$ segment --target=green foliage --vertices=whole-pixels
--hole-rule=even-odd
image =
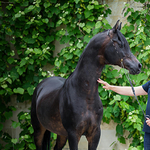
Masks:
[[[18,120],[19,122],[12,121],[12,127],[15,128],[20,127],[21,129],[20,136],[19,134],[19,139],[13,138],[12,138],[6,133],[3,134],[3,136],[2,140],[7,143],[4,147],[5,150],[15,149],[20,150],[33,150],[35,149],[35,145],[33,143],[33,129],[31,125],[31,120],[30,113],[26,112],[20,112],[18,115]]]
[[[112,12],[107,7],[107,5],[101,5],[96,1],[76,1],[76,5],[74,6],[74,1],[69,1],[68,3],[63,5],[59,7],[61,11],[62,9],[64,13],[65,14],[58,14],[58,17],[61,18],[61,22],[60,20],[55,24],[65,24],[65,28],[62,28],[56,32],[56,36],[60,36],[56,38],[62,39],[60,41],[61,44],[68,43],[69,45],[62,49],[58,56],[55,60],[55,64],[56,68],[54,71],[55,75],[60,75],[63,77],[68,77],[69,74],[74,71],[75,68],[77,64],[79,58],[82,52],[89,41],[93,36],[99,32],[102,32],[103,30],[111,28],[106,19],[105,19],[108,14]],[[72,7],[74,7],[75,8],[73,10]]]
[[[17,96],[17,102],[20,103],[31,99],[34,90],[38,83],[45,78],[51,76],[50,72],[43,69],[46,64],[55,65],[56,67],[54,70],[55,75],[58,75],[66,77],[73,71],[84,48],[92,36],[101,31],[110,28],[110,26],[105,18],[112,12],[107,5],[99,4],[97,0],[91,1],[92,0],[78,1],[79,0],[64,1],[50,0],[52,1],[42,0],[29,0],[8,0],[7,3],[0,1],[0,52],[0,99],[1,97],[0,106],[0,134],[5,145],[0,144],[1,149],[35,149],[35,145],[33,143],[33,130],[31,126],[29,113],[22,113],[18,114],[18,122],[13,121],[11,126],[14,128],[20,127],[22,130],[19,136],[19,139],[13,138],[7,133],[3,131],[3,123],[12,117],[13,112],[17,109],[13,106],[6,105],[10,102],[13,95]],[[53,52],[55,49],[54,40],[60,41],[60,44],[68,44],[58,55],[55,59],[53,56]],[[52,133],[52,138],[56,140],[56,135]]]
[[[116,132],[118,139],[121,143],[125,143],[125,139],[124,134],[125,130],[129,131],[128,134],[129,132],[127,139],[132,138],[133,138],[132,142],[128,150],[133,149],[137,150],[139,149],[143,149],[143,138],[144,132],[142,132],[144,117],[141,109],[134,97],[131,97],[119,95],[111,91],[106,91],[100,87],[99,92],[100,90],[100,95],[102,98],[103,103],[105,107],[103,121],[109,123],[110,119],[112,119],[117,123]],[[150,18],[149,16],[150,14],[149,8],[150,6],[149,2],[141,1],[140,1],[142,6],[143,3],[143,9],[139,10],[135,10],[127,3],[125,6],[125,11],[124,16],[127,17],[127,21],[131,24],[125,24],[121,31],[125,36],[130,46],[131,50],[135,56],[137,56],[138,60],[142,63],[142,70],[140,74],[136,75],[130,75],[130,77],[132,81],[134,86],[138,86],[143,84],[147,82],[149,80],[150,70],[149,72],[150,61],[149,63],[150,55],[150,43],[149,45],[150,39],[150,24],[149,26]],[[124,70],[122,69],[116,74],[112,75],[112,71],[115,71],[110,67],[108,67],[108,68],[104,70],[101,78],[108,82],[108,83],[117,85],[130,86],[129,82],[126,77]],[[147,98],[147,96],[139,96],[138,99],[144,111],[146,110]]]
[[[15,106],[6,105],[11,101],[11,96],[16,95],[17,97],[17,102],[23,102],[31,99],[33,92],[38,83],[45,78],[51,76],[50,72],[43,69],[46,64],[56,65],[53,71],[56,76],[58,75],[67,78],[74,69],[83,50],[92,37],[99,32],[111,28],[106,19],[105,19],[111,12],[107,5],[100,4],[95,0],[77,0],[63,1],[51,0],[50,2],[46,0],[29,0],[9,0],[8,3],[4,3],[0,2],[0,74],[0,134],[5,145],[0,144],[0,149],[4,149],[8,150],[13,149],[35,149],[35,145],[33,143],[33,130],[30,119],[30,113],[26,112],[22,112],[18,114],[18,122],[12,121],[12,128],[16,128],[20,127],[22,130],[19,136],[19,139],[13,138],[7,133],[3,131],[3,123],[12,117],[13,113],[16,109]],[[112,120],[117,123],[116,132],[118,139],[121,143],[125,143],[124,133],[126,129],[129,133],[128,138],[134,138],[129,149],[141,150],[143,147],[143,135],[142,128],[144,119],[142,115],[142,112],[135,99],[131,97],[119,95],[111,91],[106,91],[99,85],[99,91],[102,102],[104,106],[104,110],[103,121],[107,123]],[[150,73],[148,69],[150,66],[150,48],[149,44],[150,40],[150,23],[149,2],[141,0],[135,0],[142,3],[144,8],[136,12],[128,3],[125,6],[125,11],[124,15],[127,16],[127,20],[130,24],[125,24],[121,31],[125,36],[128,41],[133,53],[143,65],[140,75],[130,76],[135,86],[144,84],[149,77]],[[106,66],[102,74],[101,78],[111,84],[127,86],[129,83],[123,69],[116,70],[111,66]],[[54,41],[56,40],[66,45],[54,59],[53,52],[55,50]],[[147,96],[140,96],[138,98],[144,110],[146,109]],[[56,140],[56,135],[52,134],[52,139]]]

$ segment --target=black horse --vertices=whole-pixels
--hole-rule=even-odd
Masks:
[[[125,68],[128,69],[130,74],[139,74],[142,66],[136,58],[131,52],[128,42],[119,30],[121,29],[121,25],[118,20],[116,24],[112,29],[99,33],[92,38],[86,47],[82,54],[76,67],[74,72],[66,79],[59,77],[52,77],[44,79],[36,88],[33,95],[31,111],[31,119],[34,130],[34,139],[37,150],[45,150],[49,148],[50,132],[56,133],[57,135],[56,146],[55,144],[54,150],[62,150],[68,138],[70,150],[78,150],[78,143],[82,135],[86,136],[88,143],[88,150],[96,150],[99,142],[101,132],[100,125],[103,114],[103,106],[99,96],[97,79],[100,77],[102,70],[106,64],[109,64],[121,66],[121,62]]]

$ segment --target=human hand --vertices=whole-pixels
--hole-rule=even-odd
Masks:
[[[110,85],[106,82],[100,79],[100,78],[96,81],[99,83],[103,84],[104,86],[102,87],[108,90],[110,89]]]
[[[147,119],[146,122],[149,127],[150,125],[150,119],[149,118],[145,118]]]

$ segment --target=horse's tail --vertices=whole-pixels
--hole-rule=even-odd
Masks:
[[[50,150],[51,146],[50,144],[50,140],[51,132],[47,130],[46,130],[44,134],[42,145],[42,149],[45,150]]]
[[[38,96],[37,98],[38,93],[37,92],[37,88],[36,88],[33,94],[31,108],[31,121],[34,131],[34,141],[37,148],[37,149],[39,148],[38,143],[37,145],[39,139],[43,137],[41,137],[40,136],[41,125],[40,123],[37,116],[36,107],[36,103]],[[50,150],[50,133],[51,135],[50,131],[46,130],[44,134],[41,145],[42,145],[42,150]]]

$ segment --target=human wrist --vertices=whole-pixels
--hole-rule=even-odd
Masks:
[[[114,86],[110,85],[109,85],[108,88],[108,90],[112,90],[113,92]]]

